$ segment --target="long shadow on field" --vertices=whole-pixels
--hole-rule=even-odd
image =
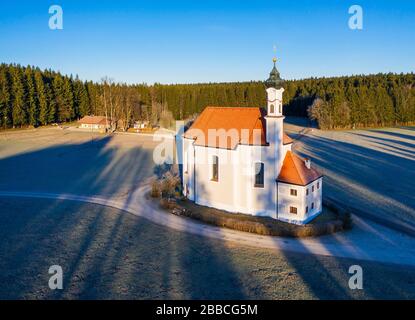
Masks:
[[[252,292],[246,292],[244,281],[239,272],[226,245],[221,242],[172,231],[126,213],[95,205],[64,201],[11,198],[6,201],[0,197],[0,298],[82,298],[86,299],[119,298],[157,299],[192,298],[196,299],[265,298],[260,285]],[[111,137],[90,143],[53,147],[0,160],[0,190],[34,191],[51,192],[67,192],[85,194],[120,194],[120,187],[127,186],[121,193],[127,207],[131,200],[129,191],[152,174],[152,170],[143,169],[144,164],[152,161],[150,152],[137,147],[129,150],[120,151],[110,146]],[[336,258],[336,266],[326,264],[323,258],[309,255],[295,255],[282,252],[301,279],[317,297],[330,299],[335,298],[384,297],[384,289],[388,293],[387,297],[399,297],[399,288],[388,280],[387,274],[371,274],[370,264],[362,264],[370,279],[365,284],[364,293],[351,292],[347,287],[349,262]],[[366,153],[365,148],[342,143],[333,151],[333,142],[326,139],[318,139],[312,143],[314,155],[311,159],[323,167],[339,170],[341,174],[359,182],[362,174],[379,175],[377,166],[386,165],[408,166],[407,177],[403,177],[404,187],[409,187],[412,161],[391,155],[389,159],[384,159],[381,152]],[[64,273],[64,291],[53,291],[48,288],[48,267],[55,264],[61,265]],[[361,169],[351,171],[349,160]],[[23,180],[21,186],[13,180],[11,176]],[[385,284],[386,290],[375,283]],[[390,161],[404,161],[390,165]]]
[[[373,263],[333,257],[327,258],[312,254],[302,242],[296,242],[298,252],[304,252],[299,254],[283,251],[281,252],[289,263],[295,270],[295,276],[299,277],[301,282],[308,287],[315,297],[322,299],[351,299],[392,298],[404,297],[398,285],[387,279],[388,275],[377,275],[376,263]],[[382,165],[388,166],[390,162],[397,167],[414,165],[411,160],[391,155],[383,157],[384,153],[349,144],[322,138],[308,137],[304,148],[308,151],[308,155],[313,161],[326,170],[331,170],[348,178],[359,182],[367,175],[377,177],[384,173],[378,169]],[[348,283],[350,276],[347,269],[354,264],[363,266],[365,278],[364,290],[350,290]],[[336,237],[331,237],[329,241],[321,239],[320,243],[329,253],[331,249],[325,243],[336,244]],[[265,194],[256,199],[262,203],[271,201],[273,194]],[[410,188],[412,179],[408,177],[403,177],[403,188]],[[372,252],[365,251],[361,248],[356,248],[356,251],[361,251],[362,255],[370,257]],[[326,178],[323,182],[323,191],[326,187]],[[353,166],[358,166],[358,170],[353,171]],[[368,183],[367,188],[373,186]],[[388,287],[383,290],[382,285]],[[411,174],[415,173],[411,168]],[[281,239],[275,244],[278,248],[278,243]],[[373,188],[378,184],[374,183]],[[318,238],[314,240],[319,242]]]
[[[311,292],[313,296],[319,299],[349,299],[353,298],[346,288],[347,283],[338,277],[338,270],[331,270],[327,268],[325,264],[321,261],[319,256],[309,253],[307,248],[299,240],[297,244],[299,252],[304,252],[301,254],[295,254],[281,250],[281,254],[285,257],[289,264],[295,271],[293,276],[300,278],[296,281],[301,281]],[[260,203],[267,203],[266,208],[275,207],[275,215],[277,215],[277,208],[275,202],[276,182],[272,180],[269,184],[268,192],[258,196],[256,200]],[[262,156],[265,163],[272,163],[273,159],[272,155],[268,155],[264,152]],[[279,236],[276,240],[276,247],[280,247],[278,242],[282,240]]]
[[[395,145],[398,145],[402,147],[400,150],[405,150],[408,152],[414,152],[412,151],[407,149],[410,148],[415,148],[415,138],[413,137],[412,136],[413,143],[402,141],[395,139],[392,136],[391,138],[381,137],[371,135],[360,133],[354,133],[354,135],[355,135],[366,138],[367,139],[379,142],[384,142],[384,146],[385,145],[397,148],[396,147]],[[394,133],[383,132],[381,131],[376,131],[377,133],[392,134],[392,135],[400,138],[409,139],[410,136]]]
[[[5,158],[0,160],[0,190],[15,191],[70,193],[88,195],[125,195],[147,177],[151,175],[151,168],[146,170],[145,164],[152,163],[152,156],[150,151],[140,147],[120,148],[111,145],[111,137],[93,140],[95,141],[76,144],[70,144],[54,146]]]
[[[233,264],[228,259],[228,251],[219,241],[213,242],[200,238],[196,243],[193,236],[161,227],[122,211],[97,205],[68,201],[22,198],[0,198],[0,279],[1,283],[0,298],[64,299],[69,298],[97,299],[138,298],[146,299],[189,298],[244,298]],[[110,145],[111,136],[91,142],[56,146],[14,156],[0,160],[0,190],[82,194],[121,195],[127,208],[131,201],[131,192],[153,173],[148,163],[152,163],[152,152],[139,147],[121,151]],[[48,270],[51,265],[60,265],[63,270],[63,290],[51,291],[48,286],[49,275]]]
[[[402,156],[399,152],[389,153],[342,141],[336,141],[322,137],[307,136],[304,141],[303,154],[311,158],[322,170],[326,177],[324,187],[326,193],[352,207],[357,207],[362,210],[370,212],[375,212],[386,221],[390,219],[415,226],[415,200],[413,196],[415,175],[415,160],[410,159],[408,155]],[[369,196],[376,197],[376,202],[372,201]],[[392,141],[397,144],[403,144],[399,141]],[[412,148],[415,144],[410,144]]]
[[[243,285],[236,267],[232,262],[230,254],[225,246],[225,240],[213,240],[209,238],[204,239],[204,244],[202,250],[199,245],[194,245],[193,240],[195,236],[184,232],[181,241],[176,245],[183,250],[179,259],[180,267],[183,272],[184,286],[186,289],[186,294],[185,298],[190,299],[245,299],[249,297],[254,298],[264,298],[261,291],[247,293],[242,290]],[[197,187],[196,194],[203,195],[203,198],[209,200],[210,196],[203,183],[198,182]],[[196,177],[201,173],[196,170]]]
[[[147,177],[151,175],[151,170],[146,172],[146,164],[152,160],[150,152],[139,147],[119,151],[114,147],[109,147],[111,136],[78,144],[59,145],[10,157],[0,160],[0,189],[7,191],[29,191],[33,192],[70,193],[82,195],[89,194],[95,194],[107,196],[120,195],[125,198],[125,207],[131,200],[131,192]],[[45,238],[56,229],[65,228],[64,237],[75,237],[81,244],[76,252],[76,256],[70,262],[64,266],[66,280],[71,281],[79,268],[79,266],[87,253],[94,244],[95,239],[82,231],[75,221],[62,219],[55,220],[56,213],[62,205],[62,201],[50,200],[48,206],[39,212],[35,212],[18,223],[13,225],[10,236],[17,237],[27,234],[40,235]],[[11,245],[13,254],[9,254],[3,261],[14,260],[12,268],[19,270],[34,256],[39,248],[36,243]],[[111,245],[112,238],[119,234],[122,215],[119,215],[106,239],[99,244],[104,249]],[[88,224],[88,230],[100,229],[102,223],[102,215],[96,215]],[[92,264],[95,268],[94,272],[98,272],[99,266]],[[16,198],[16,204],[22,199]],[[59,236],[57,240],[65,241]],[[52,225],[47,221],[55,221]],[[26,287],[30,287],[30,282]]]
[[[52,213],[50,209],[50,200],[38,199],[19,199],[19,219],[14,219],[15,203],[0,198],[0,203],[10,207],[2,210],[0,222],[10,228],[0,230],[2,241],[0,245],[0,278],[3,284],[0,289],[0,298],[20,298],[43,299],[47,298],[114,299],[129,299],[230,298],[243,297],[237,277],[237,272],[228,261],[228,252],[219,241],[214,242],[157,226],[141,218],[105,207],[69,201],[57,203]],[[64,291],[51,291],[48,287],[48,268],[52,265],[59,265],[63,267],[64,283]],[[24,219],[30,220],[34,212],[42,220],[40,229],[35,229],[30,226],[20,234],[15,234],[13,226],[21,224]]]
[[[407,139],[415,142],[415,137],[412,135],[390,131],[384,130],[376,130],[373,132],[378,133],[380,133],[386,135],[403,139]],[[396,143],[401,143],[401,141],[392,140]],[[414,144],[415,143],[412,143],[412,147]],[[410,143],[409,146],[411,145]]]

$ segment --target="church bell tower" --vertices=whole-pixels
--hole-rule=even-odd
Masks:
[[[265,82],[267,97],[267,115],[265,116],[266,124],[266,139],[270,146],[271,157],[275,163],[274,172],[279,174],[283,161],[283,123],[284,117],[282,111],[284,86],[284,80],[280,78],[280,74],[276,67],[276,58],[273,58],[274,65],[270,73],[269,77]]]
[[[271,70],[269,78],[265,82],[267,94],[267,117],[282,117],[282,102],[283,104],[282,98],[284,90],[283,86],[284,82],[281,78],[279,72],[276,67],[276,58],[273,58],[274,65],[272,70]]]

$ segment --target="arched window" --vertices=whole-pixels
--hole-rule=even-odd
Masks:
[[[274,113],[274,106],[272,103],[270,106],[270,113]]]
[[[264,163],[260,162],[256,162],[255,164],[254,171],[255,169],[254,175],[255,173],[255,182],[254,187],[264,187]]]
[[[212,181],[218,181],[218,177],[219,163],[218,156],[214,155],[212,158],[211,178]]]

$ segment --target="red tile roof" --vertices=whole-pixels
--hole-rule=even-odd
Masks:
[[[304,160],[295,154],[290,151],[287,151],[280,174],[279,175],[277,181],[292,184],[305,186],[322,176],[318,171],[311,167],[309,170],[306,166]]]
[[[237,144],[254,145],[267,145],[266,136],[265,111],[257,107],[217,107],[207,106],[195,121],[189,129],[185,132],[184,137],[194,139],[196,145],[200,145],[219,148],[234,149]],[[227,134],[227,139],[220,139],[212,132],[214,138],[209,139],[209,130],[225,130]],[[292,143],[292,141],[284,132],[283,141],[284,144]],[[232,140],[232,131],[236,136]]]
[[[104,125],[107,123],[106,118],[105,116],[86,116],[84,117],[78,121],[79,123],[84,124],[97,124]],[[108,118],[108,122],[110,121]]]

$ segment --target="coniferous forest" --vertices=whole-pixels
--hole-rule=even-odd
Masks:
[[[121,120],[125,130],[135,120],[147,120],[154,124],[168,126],[172,119],[187,119],[202,111],[206,105],[235,106],[264,106],[266,99],[264,83],[259,81],[228,83],[221,83],[154,85],[141,84],[131,85],[116,83],[105,77],[100,83],[89,81],[81,81],[78,77],[66,76],[51,70],[42,70],[34,67],[9,64],[0,64],[0,128],[36,126],[73,121],[87,115],[107,115],[116,120]],[[330,78],[315,78],[287,81],[285,85],[284,102],[284,115],[310,117],[323,129],[388,126],[415,123],[415,73],[407,74],[390,74],[364,75]],[[110,106],[111,115],[107,114]]]

